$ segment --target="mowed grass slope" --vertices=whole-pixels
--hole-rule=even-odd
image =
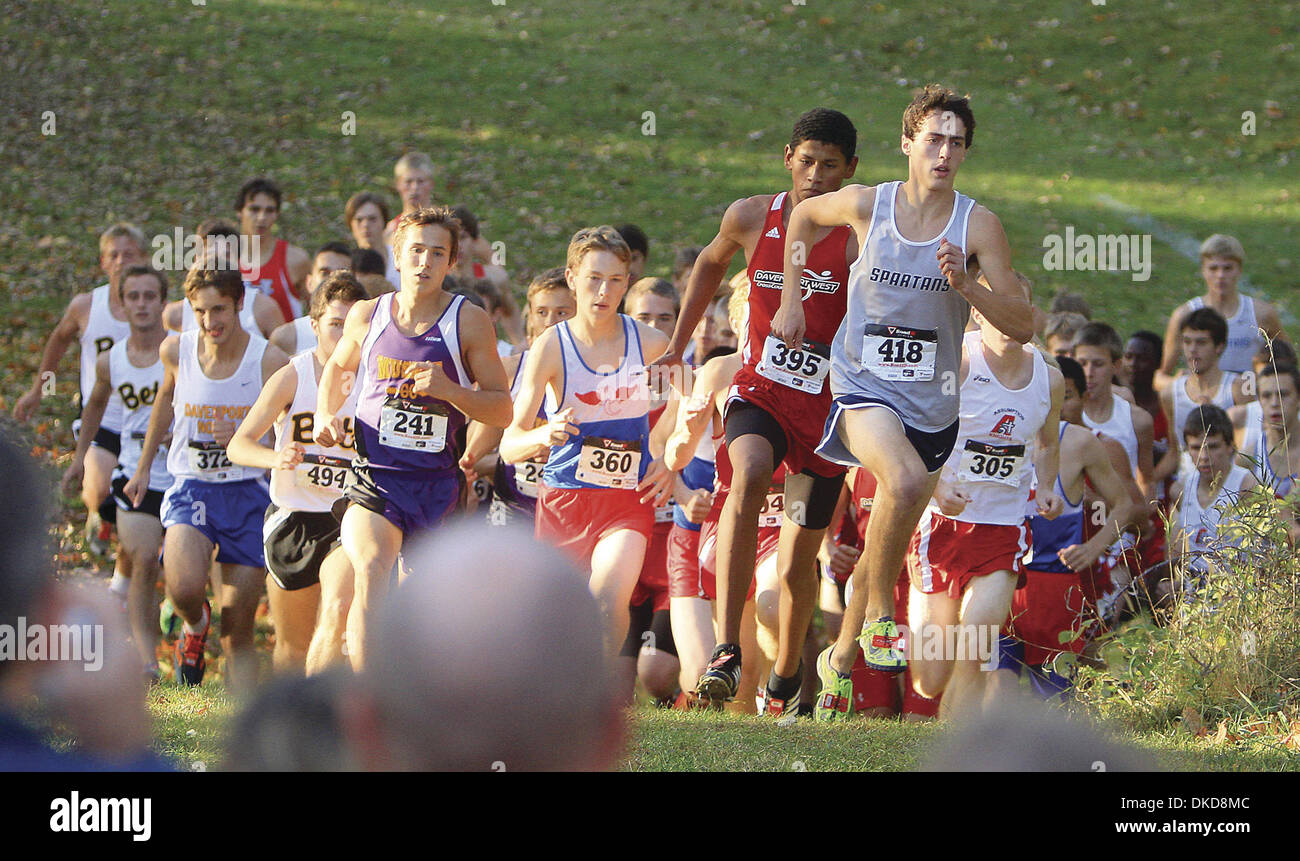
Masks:
[[[979,128],[958,186],[1001,215],[1017,266],[1037,282],[1040,305],[1060,286],[1079,291],[1120,330],[1161,327],[1170,308],[1201,289],[1194,264],[1156,240],[1152,279],[1135,283],[1127,273],[1043,271],[1043,237],[1068,227],[1088,235],[1135,232],[1097,197],[1103,193],[1192,236],[1232,231],[1246,244],[1251,283],[1294,312],[1300,95],[1298,3],[1272,3],[1266,16],[1247,2],[1116,3],[942,2],[936,6],[819,0],[805,4],[713,0],[613,7],[594,0],[490,3],[217,0],[206,4],[15,0],[0,24],[0,179],[7,211],[0,228],[0,403],[7,411],[32,377],[44,339],[71,295],[99,283],[94,239],[108,222],[129,218],[154,237],[231,210],[236,189],[251,175],[270,174],[287,190],[279,234],[308,249],[345,234],[341,206],[354,191],[387,189],[393,160],[405,149],[424,150],[439,162],[435,200],[471,205],[521,287],[531,273],[562,262],[566,238],[580,225],[631,220],[648,230],[652,243],[649,273],[667,274],[673,246],[707,243],[725,206],[737,197],[787,188],[779,157],[795,116],[815,104],[843,109],[860,129],[860,182],[900,179],[899,118],[915,86],[937,80],[972,94]],[[808,728],[796,746],[745,720],[652,714],[637,717],[628,768],[787,768],[799,756],[809,768],[911,768],[931,728]],[[214,730],[231,710],[216,684],[210,692],[155,692],[161,747],[184,764],[213,761]],[[57,378],[59,397],[45,401],[32,447],[51,463],[65,464],[75,406],[75,358],[69,354]],[[64,531],[64,568],[83,562],[78,538]],[[1188,752],[1183,768],[1224,762]],[[1255,135],[1242,134],[1246,111],[1254,112]]]

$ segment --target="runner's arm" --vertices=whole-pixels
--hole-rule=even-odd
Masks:
[[[571,409],[564,410],[553,420],[534,428],[547,386],[555,381],[561,372],[560,345],[553,326],[537,338],[526,356],[524,367],[521,372],[519,395],[514,405],[514,414],[511,422],[504,431],[499,448],[499,456],[508,463],[516,463],[548,455],[552,445],[559,445],[569,436],[578,434],[578,427],[568,420],[572,413]]]
[[[159,347],[160,358],[164,366],[164,376],[156,395],[137,468],[123,491],[136,508],[142,504],[148,485],[152,464],[159,447],[171,428],[174,418],[174,399],[180,340],[179,336],[168,336]]]
[[[1010,248],[1003,227],[995,214],[976,204],[969,215],[966,249],[960,249],[963,260],[951,260],[950,268],[945,270],[949,283],[992,325],[1004,334],[1022,344],[1028,343],[1034,335],[1032,307],[1011,266]],[[987,287],[980,283],[965,269],[965,262],[973,257]],[[951,244],[943,241],[939,253],[942,270],[946,249],[955,249]]]
[[[72,299],[59,322],[47,338],[39,368],[29,389],[15,404],[13,414],[15,421],[24,422],[29,419],[44,395],[47,373],[52,376],[68,348],[79,339],[87,324],[92,299],[90,294],[80,294]]]
[[[226,448],[227,457],[233,463],[258,469],[290,468],[302,459],[303,449],[301,444],[291,440],[287,441],[283,452],[278,452],[273,448],[260,442],[278,418],[291,408],[298,381],[295,367],[287,365],[274,372],[248,413],[235,431]]]
[[[96,380],[89,398],[82,411],[82,423],[72,461],[65,473],[62,483],[62,491],[66,494],[70,493],[69,487],[75,483],[79,483],[84,475],[84,458],[99,429],[111,395],[111,382],[109,353],[106,351],[99,354],[96,360]]]
[[[357,373],[360,363],[361,347],[368,332],[371,318],[378,300],[363,300],[356,303],[349,312],[345,322],[344,333],[329,361],[324,366],[319,384],[314,429],[317,443],[324,446],[334,445],[345,437],[345,432],[337,415],[353,386],[358,384]]]

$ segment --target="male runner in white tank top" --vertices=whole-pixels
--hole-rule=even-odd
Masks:
[[[960,423],[958,440],[941,473],[932,501],[911,541],[908,556],[913,684],[921,695],[933,699],[943,695],[941,712],[949,716],[982,707],[988,675],[980,667],[993,653],[980,655],[973,645],[996,642],[998,636],[979,637],[979,631],[997,631],[1007,619],[1013,594],[1022,573],[1021,558],[1031,546],[1025,516],[1032,488],[1037,514],[1052,521],[1064,508],[1054,488],[1059,469],[1059,416],[1064,394],[1063,376],[1036,349],[1020,344],[991,326],[976,309],[972,315],[980,329],[964,338],[960,391]],[[961,648],[934,661],[921,645],[938,633],[956,629]]]
[[[1174,504],[1171,509],[1169,544],[1171,561],[1184,576],[1209,570],[1224,542],[1220,533],[1226,521],[1232,518],[1232,509],[1245,493],[1260,484],[1250,471],[1234,463],[1236,453],[1231,421],[1220,407],[1198,405],[1189,418],[1182,438],[1192,456],[1196,471],[1186,480],[1175,484],[1173,495]]]
[[[202,244],[198,267],[238,269],[238,229],[222,220],[208,220],[199,226],[199,238]],[[268,296],[256,291],[249,291],[240,310],[241,327],[250,332],[256,332],[265,338],[284,322],[284,316],[276,302]],[[198,324],[188,300],[183,298],[168,304],[163,316],[164,325],[169,331],[182,332],[196,329]]]
[[[143,505],[133,506],[122,491],[136,471],[149,418],[164,375],[158,349],[166,335],[161,319],[167,296],[166,276],[146,264],[127,267],[122,279],[122,299],[131,326],[130,335],[96,358],[96,380],[83,412],[83,429],[76,452],[63,480],[65,487],[81,480],[84,459],[111,399],[116,400],[122,416],[120,464],[112,480],[112,500],[117,507],[118,561],[111,588],[116,593],[125,588],[131,634],[149,678],[157,678],[158,601],[155,588],[160,572],[159,556],[163,535],[160,513],[162,497],[172,482],[164,461],[154,460]]]
[[[234,690],[250,690],[257,681],[257,657],[253,649],[254,619],[262,591],[265,564],[260,531],[269,499],[263,472],[231,464],[225,450],[238,424],[251,408],[266,380],[288,360],[281,351],[239,325],[238,310],[245,294],[239,271],[193,269],[186,274],[185,291],[199,321],[199,330],[168,337],[159,349],[166,373],[152,413],[138,469],[123,491],[137,507],[146,495],[148,470],[169,427],[173,433],[167,464],[175,480],[163,499],[161,517],[165,533],[164,571],[168,597],[183,623],[183,635],[177,639],[174,670],[177,681],[191,686],[201,683],[206,668],[205,647],[212,614],[206,594],[214,545],[222,568],[222,649],[227,658],[227,685]]]
[[[1246,376],[1223,371],[1219,364],[1226,345],[1228,326],[1222,315],[1209,307],[1201,307],[1184,316],[1180,329],[1181,348],[1188,371],[1178,376],[1161,394],[1161,406],[1170,422],[1169,447],[1154,473],[1157,483],[1178,472],[1181,479],[1186,480],[1194,468],[1181,443],[1183,425],[1194,407],[1201,404],[1212,404],[1226,410],[1254,399],[1247,391]]]
[[[1072,356],[1083,368],[1087,382],[1083,400],[1083,422],[1088,428],[1100,431],[1123,445],[1128,456],[1131,471],[1148,500],[1153,497],[1156,484],[1153,459],[1154,423],[1150,414],[1118,395],[1113,385],[1116,365],[1122,357],[1123,345],[1114,329],[1105,323],[1091,322],[1076,333]]]
[[[957,435],[959,345],[970,304],[980,309],[989,323],[1023,344],[1033,336],[1031,308],[1011,268],[1007,239],[997,216],[954,191],[954,180],[973,138],[974,118],[967,99],[934,84],[914,98],[904,113],[901,148],[908,161],[907,181],[871,187],[855,185],[801,202],[792,212],[787,237],[782,306],[773,320],[772,334],[791,348],[801,343],[806,328],[797,276],[817,231],[829,226],[850,224],[862,250],[849,275],[849,310],[832,346],[831,387],[835,400],[818,452],[845,465],[861,465],[877,477],[878,484],[864,552],[852,573],[854,590],[837,640],[818,663],[845,685],[862,635],[869,667],[900,673],[906,666],[893,620],[893,591],[909,538],[931,496]],[[975,283],[976,271],[985,273],[991,288]]]
[[[1179,354],[1179,333],[1183,317],[1200,307],[1209,307],[1219,312],[1228,323],[1227,346],[1220,362],[1222,369],[1234,373],[1244,373],[1250,369],[1252,356],[1269,340],[1287,338],[1275,307],[1270,303],[1240,294],[1237,286],[1244,261],[1244,248],[1235,237],[1216,233],[1205,240],[1200,248],[1200,273],[1206,285],[1206,293],[1179,306],[1170,317],[1165,336],[1164,358],[1156,379],[1157,388],[1163,388],[1171,382],[1176,370]]]
[[[61,358],[74,341],[80,344],[80,401],[83,406],[94,384],[96,358],[130,333],[129,326],[120,293],[122,274],[129,266],[146,263],[146,240],[140,229],[126,222],[111,225],[99,238],[99,265],[108,277],[108,283],[89,292],[76,295],[69,303],[61,319],[47,339],[40,364],[31,387],[15,404],[13,415],[16,421],[25,422],[31,418],[43,397],[54,390],[52,384]],[[110,403],[98,433],[99,439],[92,441],[86,461],[81,493],[91,521],[98,521],[97,511],[107,498],[119,450],[118,434],[121,420],[116,404]],[[74,425],[74,433],[80,426],[79,419]]]
[[[309,310],[314,292],[333,272],[352,269],[350,253],[346,244],[338,241],[332,241],[321,247],[314,256],[311,271],[307,279],[304,315],[279,325],[268,337],[269,341],[291,356],[306,350],[316,348],[316,339]]]
[[[340,525],[334,506],[341,498],[348,469],[355,452],[352,429],[356,397],[349,397],[341,411],[347,432],[338,449],[325,450],[315,444],[313,427],[320,375],[342,335],[348,311],[369,295],[351,272],[340,271],[314,289],[310,311],[315,347],[297,354],[272,376],[226,448],[231,462],[271,471],[270,502],[265,514],[263,540],[268,572],[266,586],[276,641],[273,656],[277,671],[317,673],[340,659],[347,611],[351,600],[353,571],[347,556],[339,548]],[[275,448],[260,443],[274,424]]]

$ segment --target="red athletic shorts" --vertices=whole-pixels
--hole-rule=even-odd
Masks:
[[[698,551],[700,535],[700,530],[686,529],[674,523],[668,537],[668,576],[670,597],[704,597],[700,584]]]
[[[1080,653],[1088,640],[1082,635],[1067,643],[1061,643],[1061,634],[1065,632],[1083,632],[1092,619],[1092,604],[1085,597],[1079,572],[1044,572],[1027,569],[1025,585],[1015,591],[1007,633],[1024,644],[1024,660],[1027,665],[1038,666],[1051,663],[1061,651]]]
[[[716,545],[717,521],[710,519],[704,523],[699,534],[698,556],[700,593],[709,600],[716,600]],[[771,555],[777,552],[780,527],[761,527],[758,531],[758,538],[755,567],[759,566]],[[749,584],[746,600],[752,600],[756,591],[756,577]]]
[[[933,511],[926,511],[909,543],[907,561],[911,582],[920,592],[930,594],[945,592],[954,599],[959,599],[972,580],[1002,570],[1018,574],[1022,572],[1021,559],[1030,545],[1030,534],[1027,522],[1015,526],[1005,525],[972,524],[951,519]]]
[[[581,565],[588,566],[595,546],[606,535],[625,528],[637,531],[650,540],[653,530],[653,507],[648,503],[640,503],[640,493],[634,489],[562,489],[539,485],[535,532],[535,537],[561,549]]]
[[[648,543],[639,578],[630,601],[630,606],[638,606],[653,597],[654,601],[652,607],[655,612],[669,608],[668,543],[673,523],[670,521],[662,523],[655,523],[652,535]]]
[[[783,462],[791,475],[807,470],[819,476],[832,477],[843,474],[847,468],[826,460],[815,452],[821,438],[832,401],[828,377],[824,382],[822,393],[815,395],[793,389],[762,377],[748,367],[742,367],[733,378],[733,384],[729,392],[728,403],[734,398],[761,408],[777,421],[785,433],[789,447]]]

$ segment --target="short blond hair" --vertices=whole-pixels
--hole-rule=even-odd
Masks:
[[[680,313],[680,298],[672,283],[665,279],[651,276],[647,276],[640,279],[632,285],[625,298],[624,307],[630,307],[632,303],[643,295],[650,294],[669,300],[673,305],[675,315]]]
[[[592,251],[607,251],[613,254],[626,264],[630,263],[632,253],[627,243],[614,227],[607,225],[581,229],[574,234],[569,244],[566,257],[566,269],[576,271],[583,258]]]
[[[112,240],[122,237],[128,238],[135,242],[142,254],[147,251],[147,242],[143,231],[133,224],[126,222],[118,222],[106,229],[99,237],[99,250],[101,255],[105,254]]]
[[[413,151],[405,154],[398,159],[394,168],[394,178],[400,178],[403,174],[415,171],[422,171],[432,176],[434,172],[434,166],[430,157],[424,153]]]
[[[1222,234],[1215,234],[1205,239],[1200,248],[1200,258],[1203,262],[1208,257],[1220,256],[1235,260],[1239,265],[1244,264],[1244,249],[1240,242],[1233,236]]]

